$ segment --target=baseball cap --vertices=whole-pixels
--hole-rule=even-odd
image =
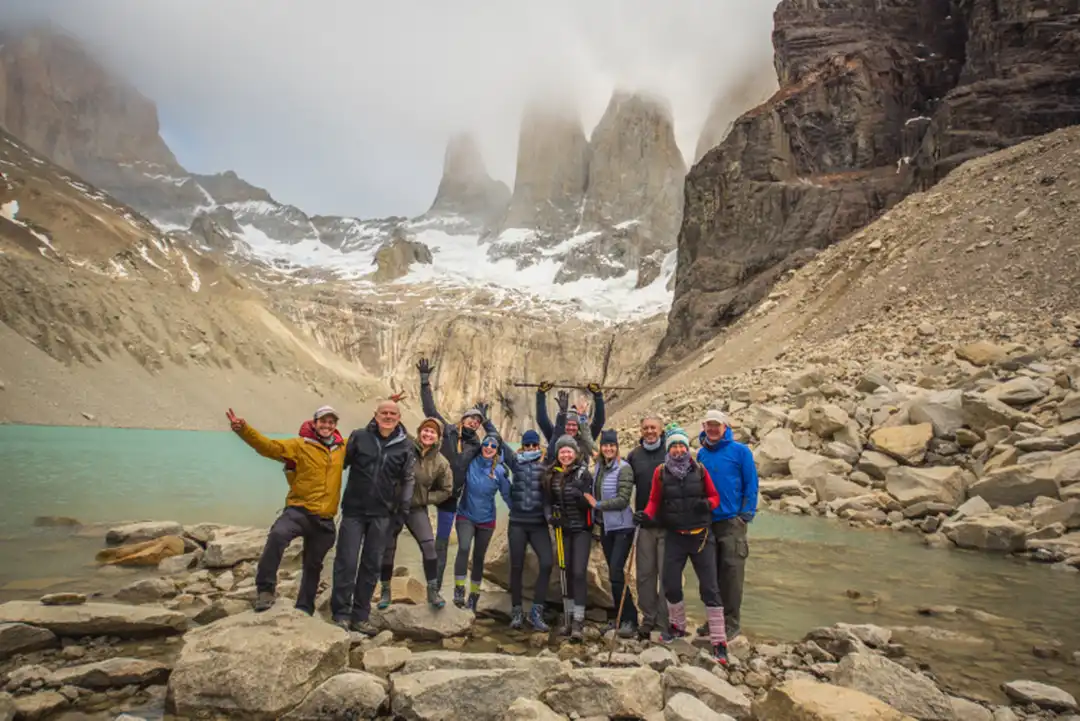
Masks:
[[[713,422],[725,425],[730,425],[730,420],[724,412],[716,409],[712,409],[707,411],[703,420],[703,423],[708,423]]]
[[[335,417],[335,419],[340,419],[340,417],[336,410],[330,406],[322,406],[315,411],[313,418],[314,420],[318,420],[324,416],[331,415]]]

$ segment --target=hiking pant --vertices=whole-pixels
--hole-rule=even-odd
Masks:
[[[473,550],[471,580],[474,590],[478,591],[482,578],[485,555],[495,529],[479,527],[471,521],[459,515],[456,522],[456,530],[458,542],[458,548],[454,566],[455,582],[463,582],[468,572],[470,546]]]
[[[435,546],[437,565],[436,581],[439,588],[442,588],[444,573],[447,562],[449,540],[455,517],[455,511],[437,510],[437,524]]]
[[[667,628],[669,622],[667,608],[660,595],[660,582],[664,567],[665,539],[665,531],[661,528],[642,526],[639,532],[636,553],[636,584],[643,625],[652,628]]]
[[[587,569],[591,550],[592,534],[590,530],[564,532],[563,538],[564,544],[564,556],[567,567],[566,577],[568,587],[563,590],[564,598],[573,599],[575,606],[584,609],[587,601]]]
[[[405,526],[419,546],[422,556],[425,579],[430,582],[435,580],[437,575],[437,561],[434,536],[426,507],[411,508],[403,522],[400,518],[392,519],[383,553],[380,580],[384,583],[389,583],[393,573],[398,537]]]
[[[350,620],[354,622],[363,622],[369,620],[371,599],[379,575],[384,549],[391,523],[391,517],[364,517],[342,516],[333,573],[333,590],[331,600],[332,617],[336,621]]]
[[[508,528],[508,537],[510,560],[510,589],[512,606],[517,607],[522,605],[523,587],[523,576],[527,547],[531,547],[536,554],[539,567],[533,597],[533,605],[544,606],[553,563],[552,544],[547,525],[543,522],[534,524],[510,521]]]
[[[701,533],[694,535],[668,531],[665,538],[665,554],[663,576],[664,596],[670,605],[680,605],[683,601],[682,576],[687,560],[690,561],[698,578],[701,599],[706,607],[722,607],[722,601],[717,583],[716,539],[712,536],[711,529],[707,528]]]
[[[717,543],[717,576],[720,593],[723,603],[727,633],[729,638],[739,635],[741,627],[741,603],[743,594],[746,560],[748,556],[747,523],[737,518],[714,522],[711,529]]]
[[[614,602],[614,613],[618,613],[619,606],[626,583],[625,569],[633,542],[634,528],[618,530],[604,533],[601,539],[601,544],[609,569],[609,574],[612,594]],[[636,626],[638,619],[637,610],[631,593],[627,588],[626,597],[621,616],[615,620],[618,624],[629,623]]]
[[[278,571],[285,550],[296,537],[303,537],[302,565],[302,573],[295,607],[310,615],[314,613],[316,596],[325,556],[334,545],[336,532],[333,519],[321,517],[302,508],[287,506],[271,527],[256,570],[256,587],[258,592],[275,593]]]

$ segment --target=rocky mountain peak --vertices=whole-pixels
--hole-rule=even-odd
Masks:
[[[443,172],[435,199],[429,211],[429,215],[453,214],[486,223],[494,220],[503,213],[510,199],[511,192],[505,183],[493,179],[489,176],[476,140],[471,133],[457,133],[449,139],[444,156]]]
[[[702,128],[694,153],[693,164],[699,162],[707,152],[721,143],[731,129],[735,121],[742,113],[763,102],[778,89],[776,70],[770,57],[759,57],[738,79],[719,88],[711,104],[709,113]]]
[[[528,105],[523,114],[520,128],[514,190],[502,228],[522,228],[543,233],[566,235],[578,226],[588,180],[589,146],[577,110],[561,102],[533,102]]]
[[[210,175],[202,175],[196,174],[192,176],[198,183],[218,204],[244,203],[252,201],[274,203],[275,201],[267,190],[253,185],[242,179],[232,169],[221,173]]]

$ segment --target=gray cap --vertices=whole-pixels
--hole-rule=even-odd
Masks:
[[[340,420],[340,416],[335,409],[328,405],[320,407],[316,410],[313,416],[313,420],[318,420],[324,416],[331,415]]]
[[[567,434],[563,434],[556,442],[556,453],[561,449],[565,447],[573,449],[576,453],[580,453],[580,450],[577,441],[571,436]]]
[[[462,420],[470,416],[475,416],[482,421],[484,420],[484,415],[476,408],[474,407],[469,409],[462,414]]]

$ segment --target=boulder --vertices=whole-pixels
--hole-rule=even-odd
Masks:
[[[991,365],[1005,361],[1008,357],[1008,352],[1002,347],[988,341],[978,341],[958,347],[955,351],[957,357],[977,366]]]
[[[213,536],[207,544],[201,563],[206,568],[230,568],[243,561],[253,561],[260,558],[267,536],[267,531],[260,529],[220,529],[213,532]],[[291,545],[303,542],[298,538]]]
[[[173,575],[186,572],[195,567],[201,559],[204,553],[201,548],[196,551],[163,559],[158,565],[158,572],[167,575]]]
[[[783,428],[775,428],[765,435],[753,451],[754,460],[760,477],[765,478],[776,476],[785,476],[789,474],[789,462],[796,451],[790,430]]]
[[[17,711],[16,705],[13,697],[9,694],[5,692],[0,692],[0,721],[14,721]]]
[[[53,672],[46,679],[46,685],[57,687],[70,686],[93,689],[101,689],[116,688],[131,685],[142,685],[164,684],[169,677],[170,671],[169,667],[159,662],[125,657],[115,657],[102,661],[63,668]]]
[[[135,567],[156,566],[168,558],[181,555],[185,552],[185,542],[180,536],[165,536],[156,539],[102,550],[95,557],[97,562],[104,565],[129,566]]]
[[[40,599],[40,604],[47,606],[75,606],[84,604],[88,601],[85,594],[73,592],[59,592],[43,595]]]
[[[363,662],[364,670],[377,676],[385,677],[392,673],[401,669],[412,656],[412,651],[408,648],[396,646],[386,646],[369,650],[363,654]]]
[[[792,479],[770,481],[766,480],[759,481],[759,491],[760,495],[768,499],[776,499],[791,496],[802,496],[804,492],[804,487],[799,481]]]
[[[587,605],[594,608],[615,609],[615,602],[612,598],[608,569],[601,545],[597,542],[592,542],[586,578],[588,590]],[[484,578],[505,589],[509,589],[510,563],[506,524],[499,524],[494,534],[485,560],[484,571]],[[531,599],[538,571],[538,566],[535,554],[527,552],[523,574],[523,595],[525,599]],[[560,599],[559,575],[556,568],[551,574],[548,590],[548,599]],[[636,578],[635,561],[632,557],[626,568],[627,581],[631,589],[635,588]],[[553,559],[555,558],[554,539],[552,534]]]
[[[377,628],[391,630],[395,636],[417,640],[436,640],[468,634],[476,618],[471,611],[460,609],[450,603],[440,610],[433,609],[426,603],[422,605],[394,604],[383,610],[372,610],[371,621]]]
[[[175,596],[177,591],[175,584],[165,579],[159,578],[152,579],[140,579],[118,590],[115,595],[115,599],[128,603],[148,603]]]
[[[68,705],[69,701],[66,696],[55,691],[44,691],[14,698],[15,712],[15,718],[27,721],[35,721],[46,718],[60,709]]]
[[[148,521],[127,524],[112,528],[106,532],[106,542],[111,545],[134,544],[160,538],[164,536],[182,536],[184,528],[181,524],[170,521]]]
[[[662,673],[669,667],[678,665],[678,658],[672,651],[667,648],[660,646],[649,646],[637,656],[637,663]]]
[[[56,635],[46,628],[41,628],[21,623],[2,623],[0,627],[0,662],[17,654],[23,654],[54,647],[59,646],[60,642]]]
[[[987,709],[980,705],[969,700],[957,697],[948,697],[953,709],[955,721],[993,721],[992,713]]]
[[[535,699],[518,697],[507,709],[502,721],[563,721],[566,717],[557,714],[545,704]]]
[[[754,718],[772,721],[916,721],[911,717],[904,714],[872,696],[856,690],[803,678],[798,678],[773,687],[764,699],[753,704]]]
[[[1034,704],[1041,708],[1061,712],[1075,712],[1080,710],[1076,700],[1071,694],[1056,687],[1047,684],[1026,680],[1019,680],[1002,684],[1002,689],[1010,699],[1017,703],[1026,704]]]
[[[580,718],[594,716],[643,718],[649,714],[661,711],[664,705],[664,689],[661,675],[649,668],[643,667],[628,668],[587,668],[575,669],[562,675],[542,694],[541,698],[554,712],[568,715],[575,711]]]
[[[857,690],[875,697],[897,710],[924,721],[953,721],[954,715],[952,705],[947,697],[929,678],[913,672],[883,656],[867,653],[852,653],[841,659],[832,680],[836,685]]]
[[[850,465],[839,459],[834,459],[810,452],[797,449],[790,460],[789,465],[791,475],[802,483],[808,484],[812,483],[814,478],[828,474],[845,476],[852,470]]]
[[[719,713],[712,709],[701,700],[687,693],[679,693],[668,699],[663,712],[665,721],[734,721],[733,717],[726,714]]]
[[[1060,422],[1065,423],[1069,421],[1080,419],[1080,391],[1073,391],[1066,395],[1064,399],[1058,405],[1057,410]]]
[[[514,700],[521,698],[537,699],[555,681],[557,664],[505,665],[501,668],[455,669],[426,670],[418,673],[399,673],[392,676],[392,707],[394,715],[408,721],[442,721],[446,719],[468,719],[472,721],[500,721]]]
[[[986,396],[1011,406],[1024,406],[1035,402],[1045,397],[1046,391],[1032,379],[1024,376],[1019,376],[1004,383],[997,385],[985,392]]]
[[[370,719],[375,718],[384,707],[388,699],[387,682],[371,674],[358,671],[346,671],[328,679],[318,686],[293,710],[281,717],[283,721],[312,721]]]
[[[887,455],[873,450],[864,450],[857,462],[856,468],[873,478],[881,480],[885,480],[887,472],[898,465],[898,462]]]
[[[968,495],[981,497],[994,508],[1001,506],[1017,506],[1034,501],[1039,496],[1059,499],[1060,489],[1056,480],[1036,473],[1033,464],[1019,464],[994,470],[982,477],[968,488]]]
[[[348,634],[342,629],[279,603],[269,611],[257,614],[249,611],[188,632],[168,685],[167,706],[171,712],[183,716],[214,714],[255,719],[277,719],[324,682],[347,668],[350,641]]]
[[[1066,447],[1070,447],[1080,443],[1080,419],[1052,427],[1046,434],[1052,437],[1060,439]]]
[[[934,435],[932,423],[923,423],[916,425],[907,425],[879,428],[870,434],[870,442],[875,450],[879,451],[903,463],[914,465],[922,463],[925,458],[927,448]]]
[[[824,439],[831,438],[834,433],[846,427],[850,420],[848,414],[839,406],[832,404],[816,404],[809,407],[809,428],[816,435]]]
[[[959,547],[996,552],[1015,552],[1025,549],[1026,527],[1010,519],[994,515],[984,515],[960,520],[946,522],[942,528],[944,535]]]
[[[984,432],[989,429],[1001,426],[1007,426],[1012,429],[1021,422],[1033,420],[1030,415],[1017,410],[995,399],[979,393],[969,391],[962,394],[962,406],[965,425],[978,432]]]
[[[750,718],[751,708],[751,700],[727,682],[707,670],[694,666],[669,667],[663,674],[664,698],[668,702],[678,694],[688,694],[699,699],[709,708],[718,713],[728,714],[738,719]]]
[[[963,390],[946,390],[931,393],[914,399],[908,404],[908,415],[910,422],[915,424],[930,423],[933,427],[934,435],[940,438],[950,438],[955,436],[965,424],[965,418],[963,410]]]
[[[937,502],[956,507],[964,501],[966,487],[975,479],[971,473],[959,467],[951,466],[917,468],[902,466],[897,466],[886,471],[886,491],[905,507],[924,502]]]
[[[553,657],[512,656],[498,653],[481,653],[450,651],[429,651],[415,653],[407,660],[399,674],[414,674],[438,670],[497,670],[512,668],[528,671],[553,678],[560,673],[569,669],[569,665]]]
[[[992,513],[992,508],[984,499],[978,496],[974,496],[966,501],[957,508],[951,519],[952,520],[959,520],[962,518],[969,518]]]
[[[48,629],[58,636],[109,636],[130,637],[150,635],[165,635],[183,632],[187,627],[187,618],[181,613],[152,605],[136,606],[93,602],[75,606],[46,606],[32,601],[12,601],[0,605],[0,623],[21,623]]]
[[[841,476],[830,473],[814,477],[812,483],[819,502],[825,502],[862,496],[866,493],[866,488],[846,479]]]
[[[1035,514],[1032,519],[1033,526],[1040,529],[1056,523],[1061,523],[1067,530],[1080,529],[1080,499],[1072,499],[1048,508]]]

